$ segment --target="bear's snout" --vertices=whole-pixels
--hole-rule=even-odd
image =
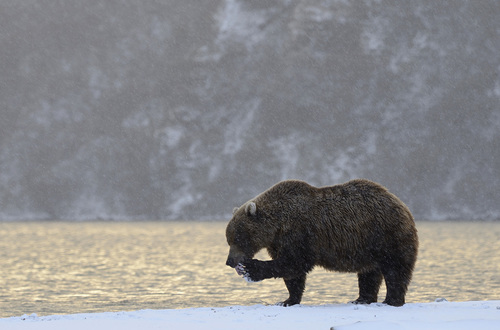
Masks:
[[[228,257],[226,263],[226,265],[232,267],[230,268],[235,268],[238,263],[236,262],[234,258],[230,257]]]
[[[232,268],[234,268],[239,264],[243,263],[246,259],[247,260],[249,259],[245,257],[233,257],[229,256],[226,261],[226,265]]]
[[[240,263],[241,263],[249,257],[236,246],[232,245],[229,252],[228,257],[226,261],[226,265],[231,267],[234,268]]]

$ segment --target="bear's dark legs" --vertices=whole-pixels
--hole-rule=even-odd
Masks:
[[[289,298],[278,305],[287,306],[291,306],[300,303],[305,287],[306,275],[304,275],[299,277],[291,279],[284,279],[285,284],[289,292]]]
[[[401,306],[405,304],[405,296],[411,277],[411,271],[408,273],[402,269],[394,270],[388,269],[383,271],[384,276],[387,289],[386,297],[383,303],[393,306]]]
[[[383,277],[382,273],[378,270],[362,273],[358,273],[359,297],[352,303],[361,304],[368,304],[372,303],[377,302],[377,298],[379,290]]]

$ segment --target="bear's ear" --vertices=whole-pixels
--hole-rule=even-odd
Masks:
[[[254,216],[256,214],[257,208],[255,203],[253,202],[249,202],[245,207],[245,211],[248,216]]]
[[[238,210],[239,208],[238,207],[234,207],[233,210],[232,214],[234,215]]]

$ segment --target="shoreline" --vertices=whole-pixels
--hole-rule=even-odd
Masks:
[[[457,302],[443,300],[429,303],[408,303],[401,307],[394,307],[377,303],[369,305],[338,304],[324,305],[300,305],[288,307],[258,305],[157,310],[142,310],[127,312],[112,312],[40,316],[34,314],[4,318],[0,319],[1,330],[34,329],[38,330],[59,329],[86,329],[101,330],[119,328],[123,330],[164,329],[237,329],[332,329],[411,329],[500,329],[500,300]]]

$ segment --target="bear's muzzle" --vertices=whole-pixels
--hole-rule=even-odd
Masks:
[[[249,257],[242,251],[239,248],[235,246],[230,246],[228,257],[226,261],[226,265],[231,267],[234,268],[240,263],[241,263],[247,259],[249,259]]]
[[[236,262],[234,258],[230,257],[228,257],[226,263],[226,265],[232,267],[230,268],[235,268],[238,263],[239,262]]]

